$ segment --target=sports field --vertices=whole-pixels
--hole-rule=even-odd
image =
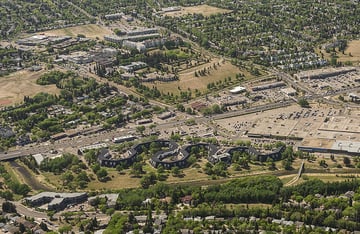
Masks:
[[[179,81],[167,82],[145,83],[144,84],[150,87],[155,86],[161,91],[165,93],[169,92],[170,93],[177,94],[181,91],[192,90],[198,89],[200,91],[205,91],[207,88],[207,84],[211,83],[215,83],[226,78],[231,77],[234,82],[236,74],[241,73],[245,74],[246,77],[250,77],[250,74],[246,72],[241,70],[227,61],[224,61],[220,59],[213,59],[208,63],[185,70],[179,73]],[[208,69],[209,67],[208,73],[204,76],[200,76],[196,77],[194,73],[204,69]],[[215,63],[216,65],[216,69],[212,68]]]
[[[169,12],[165,13],[166,16],[179,17],[189,14],[201,14],[205,16],[209,16],[215,14],[219,14],[228,13],[232,11],[230,10],[224,9],[211,6],[204,4],[205,5],[200,5],[188,7],[182,7],[180,11]]]
[[[52,36],[68,36],[75,37],[80,34],[84,35],[88,38],[96,39],[97,38],[101,39],[106,35],[112,34],[113,32],[109,29],[100,25],[92,24],[87,24],[89,25],[84,25],[72,27],[68,27],[66,28],[47,31],[43,32],[45,35]]]

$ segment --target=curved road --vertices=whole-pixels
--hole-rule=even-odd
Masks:
[[[46,213],[40,212],[33,209],[27,207],[23,205],[19,202],[12,202],[16,207],[17,212],[23,216],[32,217],[36,219],[47,219],[48,217]]]

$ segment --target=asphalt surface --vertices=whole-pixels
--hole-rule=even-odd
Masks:
[[[40,212],[33,209],[27,207],[23,205],[19,202],[12,202],[16,207],[17,212],[23,216],[32,217],[36,219],[47,219],[48,217],[46,213]]]

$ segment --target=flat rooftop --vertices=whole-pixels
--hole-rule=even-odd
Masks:
[[[307,71],[303,71],[295,74],[294,77],[296,77],[300,79],[317,77],[324,76],[330,76],[335,75],[339,73],[344,73],[354,71],[357,69],[354,67],[340,67],[338,68],[326,68],[313,70]]]
[[[360,153],[360,142],[350,141],[335,141],[332,146],[331,149],[337,150],[341,150],[354,153]]]
[[[322,148],[331,149],[334,144],[336,141],[337,140],[329,139],[324,139],[312,138],[308,138],[304,140],[303,141],[301,145],[301,146],[317,148]]]

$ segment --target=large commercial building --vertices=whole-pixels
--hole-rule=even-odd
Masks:
[[[294,74],[294,76],[295,78],[300,80],[305,79],[322,79],[347,73],[356,71],[358,70],[354,67],[341,67],[337,68],[332,68],[320,69],[308,71],[298,72],[300,73]]]
[[[268,89],[278,88],[279,87],[283,87],[287,85],[284,82],[280,81],[281,82],[277,82],[261,85],[252,87],[252,91],[260,91]]]
[[[104,16],[105,18],[105,19],[109,20],[113,20],[122,18],[124,15],[125,14],[121,12],[119,13],[109,14]]]
[[[57,211],[65,209],[68,205],[71,205],[83,202],[87,200],[87,193],[64,193],[46,192],[42,192],[42,193],[26,198],[25,197],[25,201],[28,205],[33,206],[40,206],[46,204],[48,204],[48,210],[55,210]]]
[[[143,28],[145,29],[141,29],[129,31],[127,33],[128,36],[134,36],[141,35],[154,34],[158,33],[158,29],[156,28]]]
[[[354,156],[360,156],[360,142],[350,141],[337,140],[325,139],[314,139],[306,141],[305,141],[301,147],[300,145],[297,149],[306,152],[315,153],[313,152],[323,153],[340,154]]]
[[[181,11],[181,7],[179,6],[170,6],[172,7],[162,8],[162,13],[166,13],[170,12]]]
[[[84,153],[89,150],[99,149],[106,148],[109,146],[105,143],[96,143],[98,144],[87,145],[89,146],[80,147],[78,150],[78,154],[82,155]]]
[[[143,28],[145,29],[140,29],[126,32],[126,35],[122,36],[110,35],[104,36],[104,39],[111,42],[121,44],[125,41],[140,41],[153,38],[157,38],[160,37],[159,30],[156,28]]]
[[[128,141],[132,141],[136,139],[137,139],[137,137],[132,135],[125,135],[127,136],[115,137],[113,138],[113,142],[116,143],[122,143]]]

